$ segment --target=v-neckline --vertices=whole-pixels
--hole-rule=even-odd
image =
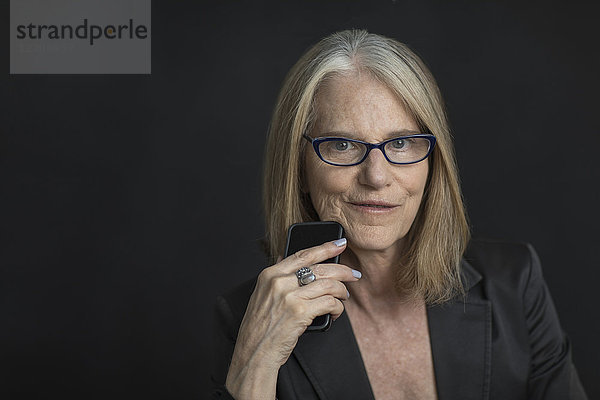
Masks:
[[[428,397],[437,399],[436,380],[433,365],[431,338],[429,330],[427,307],[424,303],[414,306],[420,308],[407,309],[406,314],[383,318],[394,319],[394,326],[383,327],[386,333],[383,338],[379,336],[379,332],[374,332],[362,325],[370,323],[364,320],[365,314],[347,306],[345,311],[356,344],[361,354],[364,368],[368,377],[373,397],[375,393],[373,384],[377,383],[377,373],[386,373],[388,369],[394,368],[394,361],[388,356],[396,356],[402,360],[415,360],[414,367],[410,370],[395,371],[400,373],[399,378],[410,392],[411,388],[419,393],[427,393],[433,391],[432,396]],[[386,354],[376,353],[366,358],[370,363],[365,362],[364,351],[372,350],[369,344],[374,340],[378,342],[375,346],[380,346],[383,339],[387,345]],[[424,381],[423,377],[412,375],[420,366],[422,370],[416,374],[424,373],[428,381]],[[410,343],[410,350],[401,348],[403,342]],[[383,357],[393,364],[385,367]],[[383,384],[389,383],[389,378],[385,378]],[[375,349],[377,353],[382,349]],[[421,387],[418,385],[431,385]],[[383,371],[376,368],[384,368]]]
[[[471,296],[466,301],[456,300],[440,306],[427,307],[427,317],[438,399],[457,398],[464,400],[484,400],[488,398],[491,363],[491,303],[487,300]],[[301,336],[293,353],[318,395],[322,399],[355,398],[374,400],[374,395],[370,384],[361,353],[348,316],[344,312],[333,324],[329,331],[322,333],[306,333]],[[482,278],[467,262],[463,260],[463,273],[466,291]]]

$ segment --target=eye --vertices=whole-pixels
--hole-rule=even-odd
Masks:
[[[391,147],[391,148],[395,150],[400,150],[406,147],[407,147],[408,143],[406,139],[397,139],[389,143]]]
[[[352,147],[352,143],[347,141],[335,141],[334,146],[335,150],[338,151],[345,151],[351,148]]]

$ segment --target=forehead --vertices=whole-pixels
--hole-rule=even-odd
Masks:
[[[392,133],[400,131],[418,131],[418,126],[400,98],[389,88],[367,72],[357,72],[347,75],[335,75],[323,82],[315,97],[315,124],[312,133],[319,134],[330,132],[342,132],[362,137],[386,137]]]

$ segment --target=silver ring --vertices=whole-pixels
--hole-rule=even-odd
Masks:
[[[306,285],[316,280],[316,277],[313,272],[309,267],[303,267],[296,271],[296,277],[297,275],[299,285],[302,286]]]

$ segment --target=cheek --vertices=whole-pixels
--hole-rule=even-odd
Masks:
[[[341,222],[342,215],[341,206],[343,202],[342,197],[347,192],[350,185],[350,178],[348,172],[336,167],[327,165],[318,159],[314,160],[312,156],[307,156],[306,163],[305,186],[311,198],[314,207],[321,220],[334,220]]]
[[[413,166],[414,170],[410,175],[410,178],[407,183],[407,187],[411,194],[420,198],[422,197],[424,190],[426,186],[429,172],[429,165],[428,160],[424,162]]]
[[[406,201],[405,218],[409,219],[411,224],[421,204],[428,177],[429,168],[428,163],[424,163],[411,166],[410,169],[405,176],[400,185],[405,189]]]

